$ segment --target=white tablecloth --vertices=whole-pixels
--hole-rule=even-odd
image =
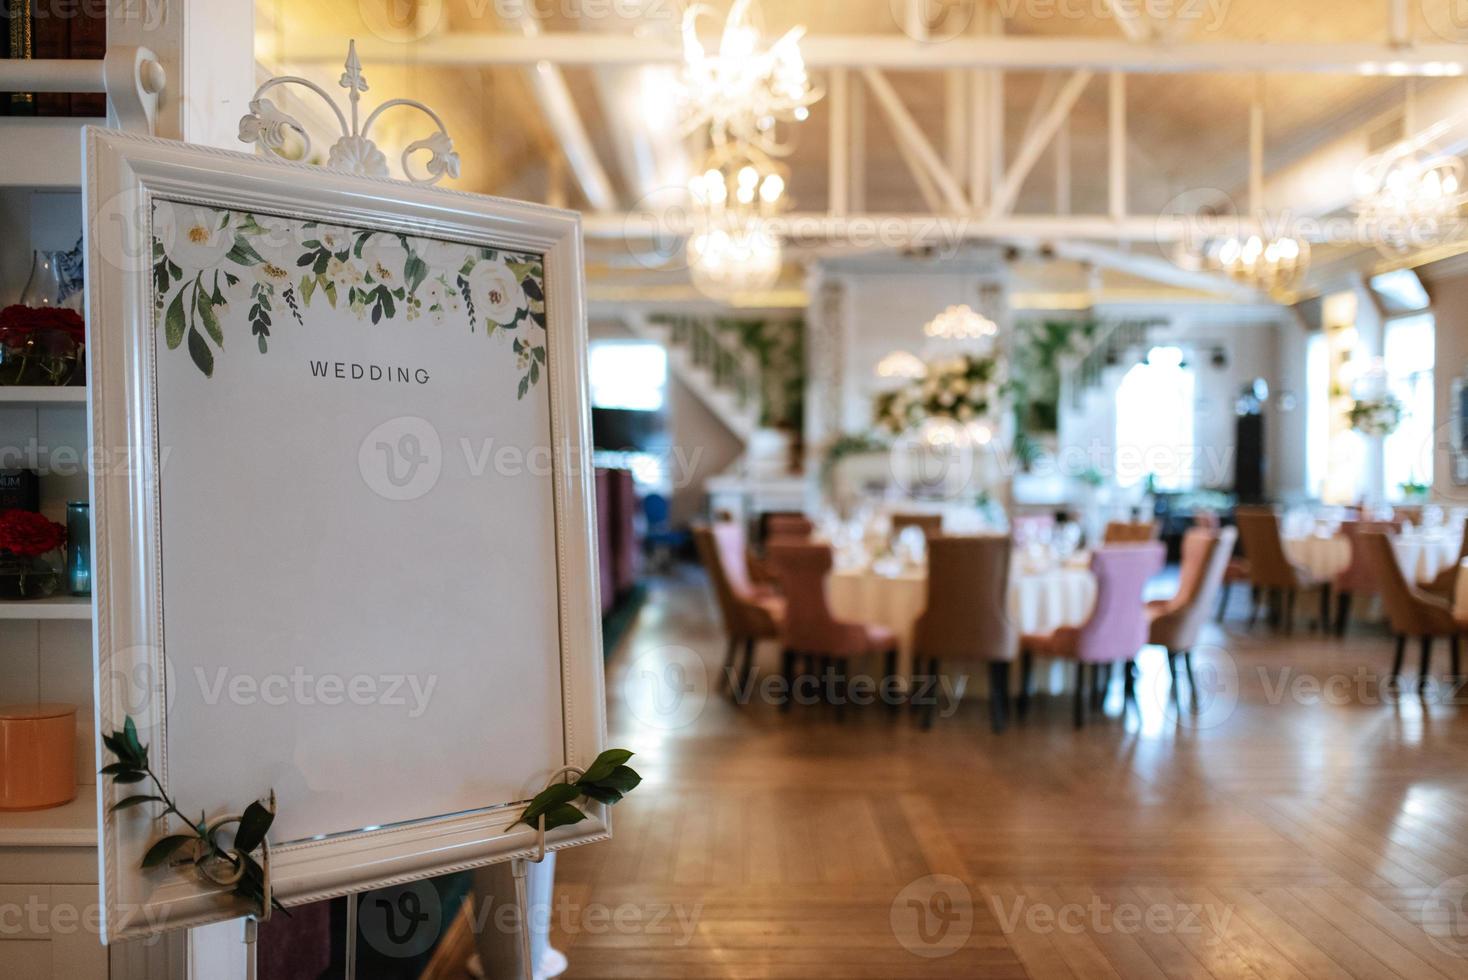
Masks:
[[[1464,559],[1460,564],[1460,569],[1456,580],[1455,613],[1460,622],[1468,623],[1468,559]]]
[[[1408,579],[1421,583],[1431,582],[1444,568],[1457,561],[1461,538],[1459,534],[1445,530],[1439,531],[1396,536],[1393,540],[1399,563]],[[1344,535],[1285,537],[1283,543],[1287,556],[1320,579],[1332,579],[1349,565],[1351,554],[1349,541]]]
[[[827,599],[834,616],[845,621],[875,623],[891,629],[899,639],[899,674],[910,675],[914,624],[926,607],[928,578],[924,569],[913,569],[889,575],[870,570],[835,571],[827,579]],[[1080,625],[1089,615],[1095,601],[1096,587],[1093,575],[1086,568],[1064,567],[1040,573],[1012,573],[1007,605],[1017,627],[1022,633],[1045,633],[1063,625]]]

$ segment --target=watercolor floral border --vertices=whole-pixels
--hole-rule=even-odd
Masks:
[[[224,316],[234,303],[247,302],[250,327],[260,354],[267,354],[274,320],[282,312],[304,327],[303,310],[322,300],[334,309],[344,305],[360,319],[444,322],[466,318],[473,333],[482,325],[487,338],[502,330],[516,332],[511,346],[520,376],[517,397],[523,399],[546,370],[544,268],[541,256],[399,234],[160,200],[155,203],[152,242],[155,330],[161,328],[169,351],[185,345],[194,364],[207,378],[213,375],[216,354],[225,350]]]

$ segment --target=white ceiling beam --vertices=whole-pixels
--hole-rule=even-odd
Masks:
[[[826,68],[838,66],[914,70],[987,67],[1017,70],[1085,69],[1142,73],[1251,73],[1260,71],[1357,75],[1461,75],[1468,71],[1463,45],[1433,42],[1403,47],[1387,42],[1306,42],[1188,41],[1164,44],[1102,39],[998,35],[963,36],[940,43],[923,43],[901,35],[820,35],[805,38],[800,45],[807,67]],[[678,42],[654,37],[547,31],[532,39],[509,33],[453,33],[423,38],[409,45],[377,38],[358,39],[361,60],[369,64],[484,66],[532,66],[542,61],[561,66],[679,64],[683,56]],[[275,36],[257,33],[257,56],[268,63],[339,63],[340,43],[338,35],[294,36],[278,50]]]
[[[1125,75],[1113,71],[1108,78],[1108,209],[1112,218],[1119,219],[1125,216],[1128,210],[1127,193],[1128,180],[1127,167],[1127,132]]]
[[[828,194],[828,210],[835,215],[843,215],[849,212],[851,200],[850,188],[851,158],[850,132],[851,127],[850,80],[848,68],[831,69],[828,82],[827,109],[830,118],[828,142],[829,167],[827,188]]]
[[[553,64],[538,61],[528,69],[532,85],[550,126],[590,207],[597,211],[610,211],[617,207],[617,198],[610,177],[600,161],[580,116],[560,68]],[[518,26],[523,33],[522,43],[533,43],[543,36],[537,16],[528,4],[504,13],[508,23]]]
[[[1046,113],[1053,105],[1061,83],[1062,73],[1047,70],[1042,78],[1039,91],[1031,104],[1021,141],[1021,145],[1032,139]]]
[[[1088,242],[1070,241],[1057,241],[1050,244],[1054,254],[1058,257],[1143,278],[1160,284],[1209,292],[1241,302],[1272,303],[1269,295],[1216,273],[1187,270],[1159,256],[1133,252]]]
[[[875,69],[867,68],[862,70],[862,76],[881,107],[894,131],[900,149],[903,143],[926,171],[952,210],[962,212],[969,210],[969,205],[959,184],[944,164],[937,152],[918,126],[887,79]]]
[[[1072,205],[1072,189],[1071,148],[1069,119],[1065,118],[1056,133],[1054,141],[1055,165],[1055,210],[1058,215],[1067,215],[1071,213]]]
[[[966,213],[931,214],[876,213],[839,216],[816,212],[799,212],[768,219],[769,229],[789,241],[810,242],[842,238],[872,241],[891,248],[919,241],[932,242],[996,239],[1031,239],[1039,242],[1080,239],[1141,242],[1163,245],[1205,237],[1246,233],[1253,227],[1244,216],[1222,216],[1211,220],[1179,215],[1130,216],[1118,221],[1105,215],[1031,215],[979,217]],[[641,211],[623,214],[605,213],[582,216],[586,238],[649,240],[687,235],[695,230],[689,216],[662,212]],[[1349,223],[1300,229],[1300,236],[1318,242],[1323,234],[1332,243],[1370,242]]]
[[[1022,144],[1013,162],[1005,173],[1003,183],[991,206],[991,214],[1006,214],[1010,212],[1021,187],[1035,164],[1071,110],[1082,91],[1094,76],[1088,69],[1074,72],[1057,94],[1054,102],[1047,110],[1036,129]]]

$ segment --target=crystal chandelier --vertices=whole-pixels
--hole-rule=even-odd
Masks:
[[[1464,206],[1468,201],[1468,183],[1463,160],[1450,154],[1434,153],[1424,145],[1427,139],[1405,140],[1362,162],[1355,175],[1356,211],[1380,251],[1395,256],[1415,250],[1461,238]]]
[[[727,301],[774,286],[783,267],[783,245],[770,220],[786,207],[784,173],[774,161],[753,148],[732,145],[714,149],[699,172],[689,182],[689,197],[695,227],[686,247],[693,285],[708,296]]]
[[[890,352],[879,361],[875,368],[875,373],[878,378],[904,381],[921,379],[926,376],[927,368],[924,362],[915,355],[905,350],[898,349]]]
[[[707,52],[696,31],[702,15],[716,15],[715,9],[700,3],[686,9],[682,25],[684,60],[680,97],[687,133],[707,127],[714,146],[732,142],[750,145],[769,155],[785,155],[791,148],[780,143],[775,129],[780,122],[802,122],[822,93],[812,87],[799,47],[805,28],[795,27],[767,47],[762,48],[757,14],[750,0],[733,0],[716,53]]]
[[[1271,236],[1257,233],[1246,236],[1231,236],[1209,241],[1204,245],[1203,256],[1208,266],[1227,275],[1235,280],[1265,292],[1272,293],[1289,289],[1303,276],[1309,265],[1310,250],[1308,242],[1303,239],[1287,236]]]
[[[991,342],[998,333],[998,327],[994,322],[966,305],[950,306],[936,316],[924,326],[923,330],[926,337],[940,345],[981,346]]]

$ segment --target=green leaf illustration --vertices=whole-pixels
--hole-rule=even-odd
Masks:
[[[222,330],[214,308],[214,302],[200,289],[196,294],[196,306],[200,317],[208,334],[221,348],[225,344]]]
[[[189,352],[194,363],[206,377],[212,377],[214,362],[213,355],[203,337],[197,329],[190,327],[187,335]]]
[[[170,350],[176,349],[183,340],[186,324],[183,302],[183,289],[180,289],[168,307],[165,317],[165,338],[167,346]]]

